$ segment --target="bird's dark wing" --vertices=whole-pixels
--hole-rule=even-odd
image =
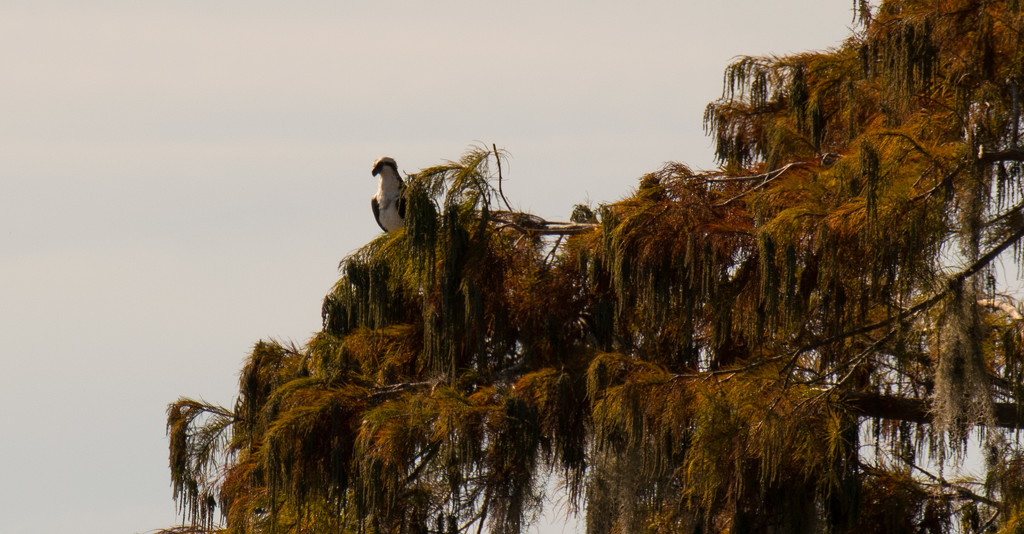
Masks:
[[[378,201],[376,197],[371,198],[371,207],[375,220],[380,228],[386,232],[388,229],[384,228],[380,221],[380,209]]]
[[[406,212],[406,198],[403,194],[398,200],[397,206],[399,217],[404,220]]]

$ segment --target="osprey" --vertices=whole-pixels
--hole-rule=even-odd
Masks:
[[[371,200],[371,206],[376,222],[386,232],[394,231],[403,226],[406,209],[406,200],[403,194],[404,185],[399,173],[394,159],[390,157],[381,157],[373,163],[372,176],[379,176],[378,190]]]

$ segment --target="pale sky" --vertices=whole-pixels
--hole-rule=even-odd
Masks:
[[[167,465],[165,405],[184,395],[232,406],[240,364],[255,341],[271,338],[302,343],[320,327],[320,300],[338,277],[337,262],[380,233],[367,206],[376,186],[369,167],[378,156],[391,155],[406,172],[459,157],[471,143],[494,143],[512,153],[504,190],[514,205],[552,219],[567,219],[574,203],[614,201],[628,194],[640,176],[670,160],[712,169],[712,149],[700,122],[706,104],[720,95],[723,68],[736,55],[784,54],[835,47],[849,34],[852,16],[850,0],[571,1],[277,1],[261,0],[95,1],[0,0],[0,405],[0,525],[10,534],[139,533],[177,524]],[[562,527],[539,525],[532,532],[563,533]]]

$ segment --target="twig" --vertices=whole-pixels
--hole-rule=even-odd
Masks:
[[[420,462],[406,478],[403,485],[407,485],[417,478],[438,453],[440,449],[440,443],[432,443],[420,456]]]
[[[936,484],[944,488],[955,490],[958,497],[973,500],[994,507],[999,507],[998,503],[986,497],[979,495],[968,489],[958,484],[954,484],[947,481],[943,478],[937,476],[920,467],[910,460],[900,458],[912,468],[922,473]]]
[[[171,528],[149,531],[143,534],[215,534],[224,532],[224,530],[214,527],[206,527],[201,525],[193,524],[188,525],[183,524]]]
[[[987,227],[991,226],[1005,219],[1021,213],[1022,209],[1024,209],[1024,203],[1020,203],[1015,206],[1014,207],[984,223],[982,226]]]
[[[994,258],[1021,239],[1024,235],[1024,225],[1019,228],[996,247],[981,257],[967,269],[958,274],[951,282],[959,283],[986,267]]]
[[[966,500],[971,500],[985,504],[994,508],[998,508],[1000,503],[976,493],[960,485],[951,483],[919,467],[915,463],[904,458],[898,458],[903,462],[926,476],[935,485],[948,489],[954,490],[958,498]],[[883,469],[862,463],[860,463],[861,469],[870,476],[881,477],[889,475],[889,472]],[[915,480],[916,483],[927,484],[919,480]],[[978,532],[983,532],[986,530],[981,530]]]
[[[1015,78],[1011,78],[1008,84],[1011,96],[1011,116],[1015,119],[1011,121],[1012,127],[1010,142],[1011,146],[1017,146],[1019,136],[1020,98],[1019,89]]]
[[[994,514],[977,532],[990,532],[990,528],[995,522],[999,517],[1000,511],[997,507]]]
[[[941,188],[961,170],[964,164],[961,161],[953,170],[948,173],[941,179],[930,189],[910,198],[910,202],[914,202],[929,197]],[[918,179],[912,187],[915,187],[923,179],[924,175]]]
[[[818,394],[799,403],[798,407],[816,402],[823,398],[828,398],[834,393],[854,375],[859,366],[867,360],[869,356],[875,352],[883,343],[888,341],[895,333],[895,330],[891,330],[887,334],[864,349],[851,363],[849,371],[832,385],[826,388]],[[788,385],[789,373],[785,379]]]
[[[906,140],[912,144],[915,150],[926,156],[929,159],[938,167],[941,169],[943,166],[941,161],[923,147],[918,141],[908,134],[896,131],[887,131],[876,134],[874,134],[880,137],[898,137]]]
[[[764,365],[782,360],[782,356],[768,358],[759,360],[739,367],[694,372],[696,373],[675,373],[671,375],[670,380],[685,379],[705,379],[716,376],[727,375],[726,379],[738,374],[755,369]]]
[[[484,526],[488,511],[490,498],[490,492],[485,491],[484,500],[479,517],[480,522],[477,530],[477,534],[481,534],[483,526]],[[466,525],[468,528],[469,524]]]
[[[559,234],[557,240],[545,258],[543,262],[546,266],[551,259],[554,255],[561,243],[565,235],[566,234]]]
[[[763,179],[769,177],[773,171],[768,172],[755,175],[751,175],[734,177],[711,177],[703,178],[701,181],[708,183],[723,183],[749,181]]]

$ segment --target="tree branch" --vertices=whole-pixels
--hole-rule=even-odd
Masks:
[[[896,322],[901,321],[929,308],[938,302],[947,294],[949,290],[955,288],[965,280],[983,269],[1001,253],[1024,237],[1024,224],[1021,227],[968,267],[952,276],[947,282],[946,288],[929,298],[898,314],[868,325],[865,325],[801,347],[794,355],[794,359],[805,352],[861,334],[876,330]]]
[[[949,482],[942,478],[937,476],[918,466],[914,463],[903,458],[899,459],[906,464],[912,469],[919,472],[925,476],[931,483],[918,479],[914,479],[914,483],[951,490],[957,499],[962,500],[966,500],[978,502],[997,509],[1000,503],[981,495],[962,485]],[[872,476],[881,477],[889,475],[889,471],[861,463],[860,466],[865,473]],[[986,530],[980,530],[976,532],[986,532]]]
[[[977,305],[999,310],[1006,314],[1011,319],[1015,321],[1020,321],[1024,320],[1024,316],[1020,312],[1009,300],[1003,299],[981,299],[977,301]]]
[[[931,424],[933,419],[928,401],[890,395],[848,392],[840,397],[841,402],[855,411],[861,416],[874,418],[889,419],[926,424]],[[1024,429],[1024,408],[1016,403],[995,403],[994,408],[994,426],[1013,429]]]
[[[498,193],[509,212],[513,210],[503,192],[502,186],[503,180],[501,161],[501,155],[495,144],[493,142],[492,145],[493,151],[496,159],[498,171]]]
[[[373,389],[369,395],[371,398],[386,397],[395,394],[411,390],[430,388],[435,386],[437,382],[424,381],[419,382],[411,382],[394,384]]]
[[[909,142],[914,148],[916,150],[931,160],[936,167],[941,169],[943,166],[941,161],[928,151],[913,137],[904,133],[896,131],[886,131],[875,134],[881,137],[899,137]]]
[[[748,177],[738,177],[736,180],[754,179],[764,177],[763,181],[755,186],[732,197],[724,201],[714,204],[714,207],[723,207],[728,205],[734,201],[748,194],[763,188],[783,174],[792,167],[806,165],[806,162],[792,162],[778,169],[759,175]],[[727,179],[718,179],[715,181],[724,181]]]
[[[1011,161],[1024,162],[1024,148],[1016,148],[999,151],[988,151],[983,147],[979,147],[978,154],[978,160],[984,163],[992,163],[1006,161]]]
[[[509,211],[495,211],[490,214],[491,219],[502,224],[498,228],[508,227],[532,235],[555,235],[562,236],[583,233],[599,226],[595,223],[580,223],[549,221],[535,215],[523,212]]]

